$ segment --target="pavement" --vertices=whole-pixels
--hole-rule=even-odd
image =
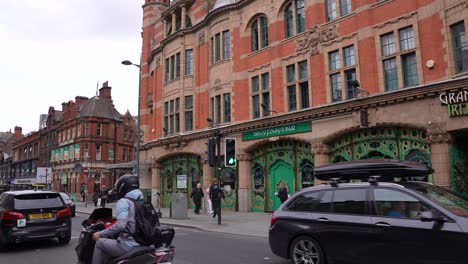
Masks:
[[[186,219],[175,219],[170,217],[170,212],[169,208],[160,208],[163,215],[160,219],[161,224],[181,227],[192,228],[214,232],[225,233],[230,234],[251,236],[267,238],[268,236],[268,231],[272,214],[270,213],[244,212],[222,211],[222,218],[221,225],[218,225],[217,217],[213,218],[211,214],[208,214],[202,207],[200,216],[194,213],[193,209],[188,209]],[[76,212],[89,215],[95,208],[94,204],[89,201],[86,208],[84,202],[75,202],[76,206]],[[107,203],[105,207],[112,208],[115,214],[115,203]]]

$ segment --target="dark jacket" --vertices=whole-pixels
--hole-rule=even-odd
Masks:
[[[221,199],[222,197],[223,199],[225,198],[224,193],[219,187],[220,186],[216,184],[212,184],[210,188],[210,199],[212,200],[216,200],[216,201]]]
[[[204,198],[203,190],[201,189],[196,188],[194,189],[193,189],[191,193],[191,197],[196,200],[198,200],[202,198],[203,196]]]
[[[280,188],[277,195],[282,203],[284,203],[288,198],[288,192],[286,188]]]

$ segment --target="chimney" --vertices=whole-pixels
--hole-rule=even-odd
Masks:
[[[15,136],[18,140],[19,139],[22,137],[22,128],[18,126],[15,126],[14,130],[15,132]]]
[[[107,81],[103,83],[102,88],[99,89],[99,97],[105,98],[108,99],[112,99],[111,94],[111,88],[112,87],[108,86],[108,81]]]
[[[76,96],[75,99],[75,103],[78,105],[80,105],[87,100],[88,100],[88,98],[83,96]]]
[[[62,112],[65,112],[67,107],[67,103],[65,102],[63,102],[62,105]]]

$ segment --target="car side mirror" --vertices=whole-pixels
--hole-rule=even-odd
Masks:
[[[420,216],[420,220],[423,222],[434,222],[432,221],[441,222],[445,222],[446,220],[443,216],[438,213],[436,213],[432,211],[423,211]]]

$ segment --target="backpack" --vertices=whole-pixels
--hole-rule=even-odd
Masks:
[[[157,237],[155,233],[160,224],[158,215],[156,211],[151,203],[143,200],[137,200],[130,198],[126,198],[134,203],[135,215],[135,232],[133,235],[134,240],[141,245],[148,246],[152,245],[156,243]]]

